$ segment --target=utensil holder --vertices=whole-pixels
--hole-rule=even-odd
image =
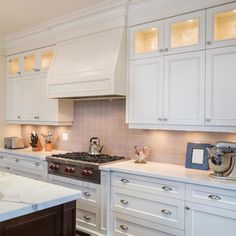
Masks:
[[[53,146],[52,143],[45,143],[45,151],[48,152],[52,151],[53,150]]]

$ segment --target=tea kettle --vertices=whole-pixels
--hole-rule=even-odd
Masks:
[[[89,152],[87,152],[91,155],[100,155],[103,148],[104,147],[100,145],[100,139],[97,137],[92,137],[90,140]]]

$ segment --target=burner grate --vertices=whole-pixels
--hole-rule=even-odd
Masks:
[[[56,157],[65,159],[69,159],[81,161],[95,163],[105,163],[120,160],[124,159],[124,157],[115,156],[105,155],[107,154],[95,155],[91,155],[85,152],[70,152],[72,153],[58,154],[53,154],[52,157]]]

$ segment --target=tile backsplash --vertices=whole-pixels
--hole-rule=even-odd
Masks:
[[[53,132],[54,140],[54,148],[57,149],[73,151],[88,151],[89,143],[89,139],[92,137],[99,137],[101,140],[101,144],[104,145],[103,153],[106,153],[116,155],[123,155],[130,158],[134,158],[134,145],[145,145],[151,148],[150,160],[158,162],[163,162],[172,164],[185,165],[186,146],[188,142],[213,143],[220,140],[232,141],[236,140],[236,134],[228,133],[198,132],[176,131],[168,131],[129,129],[127,124],[125,124],[125,100],[120,99],[118,100],[79,101],[75,101],[75,118],[73,126],[62,126],[58,127],[48,126],[36,126],[22,125],[22,135],[28,144],[31,131],[35,131],[39,134],[43,133],[45,134],[49,131]],[[62,133],[68,133],[69,137],[69,141],[62,141]]]

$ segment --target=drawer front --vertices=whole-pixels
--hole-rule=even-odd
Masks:
[[[116,187],[113,187],[112,194],[112,209],[117,212],[141,218],[145,220],[162,224],[172,227],[180,229],[184,229],[184,201],[160,196],[154,196],[151,194],[146,193],[142,193],[132,190],[125,189]]]
[[[64,177],[53,175],[49,175],[49,182],[55,184],[66,187],[82,191],[82,193],[81,200],[80,198],[77,202],[81,208],[85,204],[95,207],[100,207],[100,185],[86,182],[72,179]]]
[[[22,171],[24,170],[19,171],[18,169],[14,169],[14,167],[11,171],[12,174],[13,172],[13,174],[29,178],[42,181],[47,181],[47,176],[43,175],[41,174],[43,173],[29,173],[27,169],[27,171]]]
[[[79,230],[80,226],[82,228],[84,228],[99,232],[100,227],[100,211],[98,208],[94,208],[89,206],[85,206],[82,208],[77,208],[76,211],[76,226]]]
[[[133,217],[116,213],[114,213],[112,217],[113,226],[112,227],[112,231],[113,231],[112,235],[117,236],[125,236],[123,235],[132,236],[180,236],[184,236],[184,232],[180,230],[175,229],[162,225],[156,224],[146,221]]]
[[[141,192],[150,193],[154,195],[158,195],[167,197],[171,197],[175,199],[180,199],[184,200],[185,196],[185,184],[183,183],[172,181],[159,179],[136,175],[120,173],[121,172],[114,172],[116,173],[112,173],[112,186],[120,187],[125,188],[132,190],[136,190]]]
[[[203,204],[216,207],[228,209],[229,210],[236,211],[236,191],[228,190],[221,189],[217,188],[208,187],[196,185],[187,184],[186,189],[186,200],[189,201]]]

